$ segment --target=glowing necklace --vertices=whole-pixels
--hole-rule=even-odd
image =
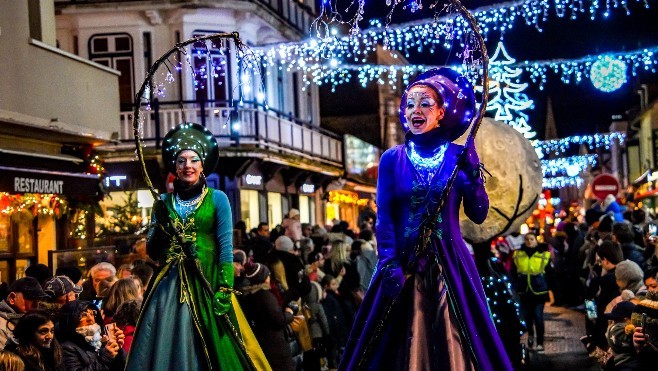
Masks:
[[[424,157],[417,152],[415,146],[415,142],[409,141],[406,147],[406,152],[409,159],[412,163],[414,167],[425,181],[429,183],[438,170],[440,164],[443,160],[445,153],[449,143],[444,143],[437,149],[436,153],[429,157]]]
[[[178,194],[175,195],[175,202],[179,209],[181,215],[185,218],[195,209],[207,193],[207,188],[204,184],[202,192],[198,196],[193,199],[185,201],[180,198]]]

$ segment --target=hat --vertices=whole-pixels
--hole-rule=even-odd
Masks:
[[[73,283],[69,277],[63,275],[59,276],[55,276],[44,283],[44,290],[47,295],[52,299],[68,294],[70,292],[78,293],[82,292],[82,287],[78,286]]]
[[[53,277],[52,273],[50,269],[47,265],[41,264],[33,264],[28,267],[25,271],[25,276],[34,278],[38,280],[41,285],[48,280]]]
[[[291,218],[296,217],[294,216],[299,216],[300,214],[299,210],[293,208],[289,210],[288,217]]]
[[[270,270],[264,264],[258,263],[248,263],[245,267],[245,275],[249,280],[252,285],[263,283],[267,278],[270,274]]]
[[[233,262],[242,263],[240,264],[245,264],[247,260],[247,256],[245,252],[243,250],[237,249],[233,251]]]
[[[162,147],[162,156],[165,167],[168,171],[174,174],[176,173],[176,167],[175,162],[179,153],[184,150],[191,150],[197,153],[201,158],[203,162],[203,169],[205,173],[211,173],[216,167],[219,157],[219,151],[217,141],[211,132],[201,125],[189,122],[180,124],[168,132],[163,140]]]
[[[615,278],[623,283],[627,286],[631,283],[638,282],[642,282],[644,275],[643,271],[638,264],[630,260],[624,260],[616,265],[615,270]]]
[[[310,264],[314,263],[323,259],[324,257],[322,253],[318,252],[319,253],[314,253],[309,255],[307,259],[308,260],[308,264]]]
[[[468,128],[474,115],[475,107],[475,97],[473,88],[471,84],[466,78],[450,68],[440,68],[430,70],[421,74],[410,84],[409,84],[402,97],[399,114],[401,122],[405,131],[409,130],[405,114],[408,90],[417,85],[424,85],[431,88],[442,98],[445,109],[445,113],[443,119],[441,119],[439,128],[445,136],[451,141],[460,137]]]
[[[43,290],[37,279],[30,277],[25,277],[15,281],[10,287],[8,292],[22,293],[27,299],[32,300],[42,298],[48,298],[48,296]]]
[[[611,320],[622,320],[626,318],[630,319],[635,308],[635,304],[629,301],[621,301],[615,305],[610,313],[605,314],[606,317]]]
[[[291,252],[290,253],[294,251],[294,244],[292,240],[289,237],[285,236],[279,236],[275,241],[275,249],[278,250],[282,251]]]

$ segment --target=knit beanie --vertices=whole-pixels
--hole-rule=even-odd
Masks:
[[[289,237],[285,236],[279,236],[275,241],[275,248],[276,250],[285,251],[291,253],[294,251],[294,244],[292,240]]]
[[[625,260],[616,265],[615,272],[615,276],[616,280],[620,281],[624,284],[624,288],[631,286],[635,283],[642,282],[644,274],[642,270],[638,264],[629,260]]]
[[[614,220],[611,216],[607,215],[604,215],[600,220],[599,226],[598,227],[598,231],[601,232],[612,232],[612,226],[614,222]]]
[[[245,272],[246,278],[248,278],[251,284],[254,285],[260,284],[264,282],[270,274],[269,269],[264,264],[258,263],[247,263],[245,266]]]

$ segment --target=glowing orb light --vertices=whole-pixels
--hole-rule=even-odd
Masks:
[[[591,81],[596,88],[604,92],[614,92],[627,82],[627,67],[625,63],[609,56],[604,56],[592,64],[590,74]]]

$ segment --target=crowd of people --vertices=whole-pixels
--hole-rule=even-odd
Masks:
[[[86,278],[77,267],[59,267],[54,276],[48,266],[41,264],[31,265],[25,272],[26,276],[13,282],[3,294],[4,299],[0,303],[0,341],[2,368],[8,370],[124,370],[126,356],[132,345],[132,337],[139,315],[144,294],[155,267],[144,261],[138,260],[129,265],[121,265],[118,270],[112,263],[102,262],[92,266]]]

